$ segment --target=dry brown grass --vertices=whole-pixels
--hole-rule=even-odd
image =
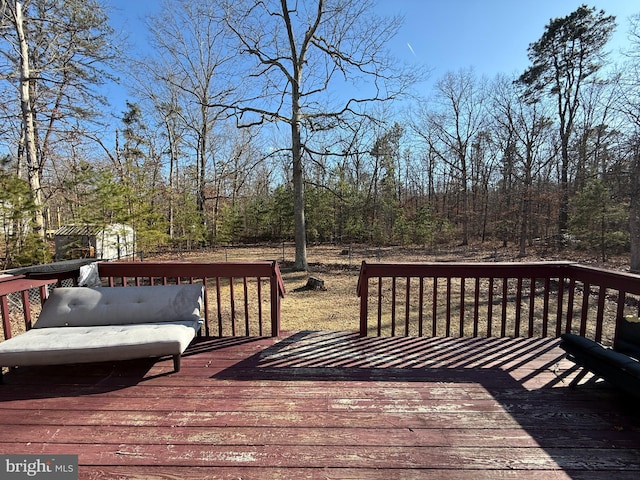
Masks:
[[[294,331],[307,330],[332,330],[355,331],[359,330],[359,301],[356,290],[358,275],[358,269],[327,269],[320,271],[316,270],[313,274],[325,280],[325,290],[308,290],[304,288],[309,274],[297,272],[285,271],[283,275],[287,292],[282,304],[282,329]]]

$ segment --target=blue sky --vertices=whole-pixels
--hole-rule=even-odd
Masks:
[[[640,13],[640,2],[636,0],[600,0],[596,3],[583,0],[379,0],[377,10],[380,15],[402,14],[406,22],[390,47],[393,53],[401,60],[425,66],[431,70],[431,80],[438,80],[448,71],[456,71],[462,68],[473,67],[478,75],[484,75],[491,78],[498,74],[520,74],[528,67],[527,46],[539,39],[550,19],[567,15],[583,4],[605,10],[608,14],[615,15],[619,25],[609,49],[614,53],[625,47],[628,29],[628,18],[635,13]],[[127,32],[137,48],[143,51],[146,37],[143,16],[157,11],[162,3],[158,0],[111,0],[114,10],[111,16],[113,28]],[[124,99],[114,103],[114,114],[119,115],[124,109]],[[112,98],[120,95],[113,91]]]
[[[597,3],[575,0],[380,0],[379,10],[384,13],[402,13],[405,18],[405,24],[393,47],[408,62],[413,59],[426,65],[432,69],[432,76],[438,78],[448,71],[454,71],[472,66],[478,74],[492,77],[499,73],[522,73],[530,64],[527,57],[527,46],[540,38],[550,19],[566,16],[583,4],[605,10],[606,14],[615,15],[618,25],[615,41],[610,46],[615,49],[626,42],[629,16],[640,12],[640,2],[636,0],[601,0]],[[411,45],[413,52],[406,45]]]

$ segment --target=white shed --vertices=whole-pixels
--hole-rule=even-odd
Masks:
[[[107,260],[118,259],[134,255],[135,249],[135,233],[132,227],[122,224],[111,224],[106,226],[86,225],[75,225],[63,226],[54,233],[54,238],[56,250],[55,260],[65,260],[81,258],[95,258]]]

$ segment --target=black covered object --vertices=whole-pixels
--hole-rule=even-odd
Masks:
[[[618,325],[616,338],[613,348],[607,348],[594,341],[578,335],[568,333],[562,334],[560,346],[568,353],[568,358],[583,368],[583,372],[571,383],[574,387],[584,375],[588,371],[621,389],[640,398],[640,323],[625,319],[621,319]]]

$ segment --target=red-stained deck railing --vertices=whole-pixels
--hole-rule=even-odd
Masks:
[[[573,332],[606,343],[613,341],[617,319],[629,314],[640,315],[640,276],[563,262],[517,263],[478,263],[368,264],[363,261],[358,286],[360,301],[360,331],[362,335],[475,336],[558,336],[564,332]],[[272,337],[280,333],[280,310],[284,287],[277,262],[217,263],[157,262],[100,262],[98,271],[104,283],[110,286],[202,282],[207,292],[205,304],[206,336],[260,336],[264,334],[267,312]],[[25,329],[31,328],[32,309],[46,298],[46,285],[57,282],[55,278],[30,278],[18,276],[1,279],[0,284],[0,306],[5,339],[12,337],[10,314],[14,320],[20,305],[10,308],[9,295],[13,304],[21,304]]]
[[[614,339],[617,318],[630,314],[639,315],[640,276],[564,262],[514,263],[420,263],[369,264],[363,261],[358,284],[358,294],[360,298],[360,335],[477,336],[543,336],[557,336],[565,332],[572,332],[607,343]]]
[[[40,307],[47,296],[47,286],[54,283],[58,280],[42,279],[30,279],[23,276],[7,277],[0,278],[0,313],[2,321],[4,339],[8,339],[12,337],[11,320],[11,311],[19,309],[24,323],[24,328],[27,330],[31,328],[32,322],[32,300],[30,296],[30,291],[36,291],[39,296]],[[19,297],[18,304],[18,308],[13,310],[10,306],[10,297]]]
[[[285,292],[283,280],[277,262],[214,263],[164,262],[98,262],[98,272],[104,285],[110,286],[152,285],[190,283],[202,283],[205,287],[204,315],[205,319],[204,334],[208,336],[278,336],[280,332],[281,312],[281,301]],[[48,291],[47,286],[58,283],[55,274],[47,274],[45,278],[30,278],[23,276],[4,277],[0,279],[0,309],[5,340],[13,336],[12,325],[21,331],[30,329],[35,305],[40,305],[45,301]],[[70,272],[63,272],[66,279]],[[23,318],[24,324],[19,325]]]

